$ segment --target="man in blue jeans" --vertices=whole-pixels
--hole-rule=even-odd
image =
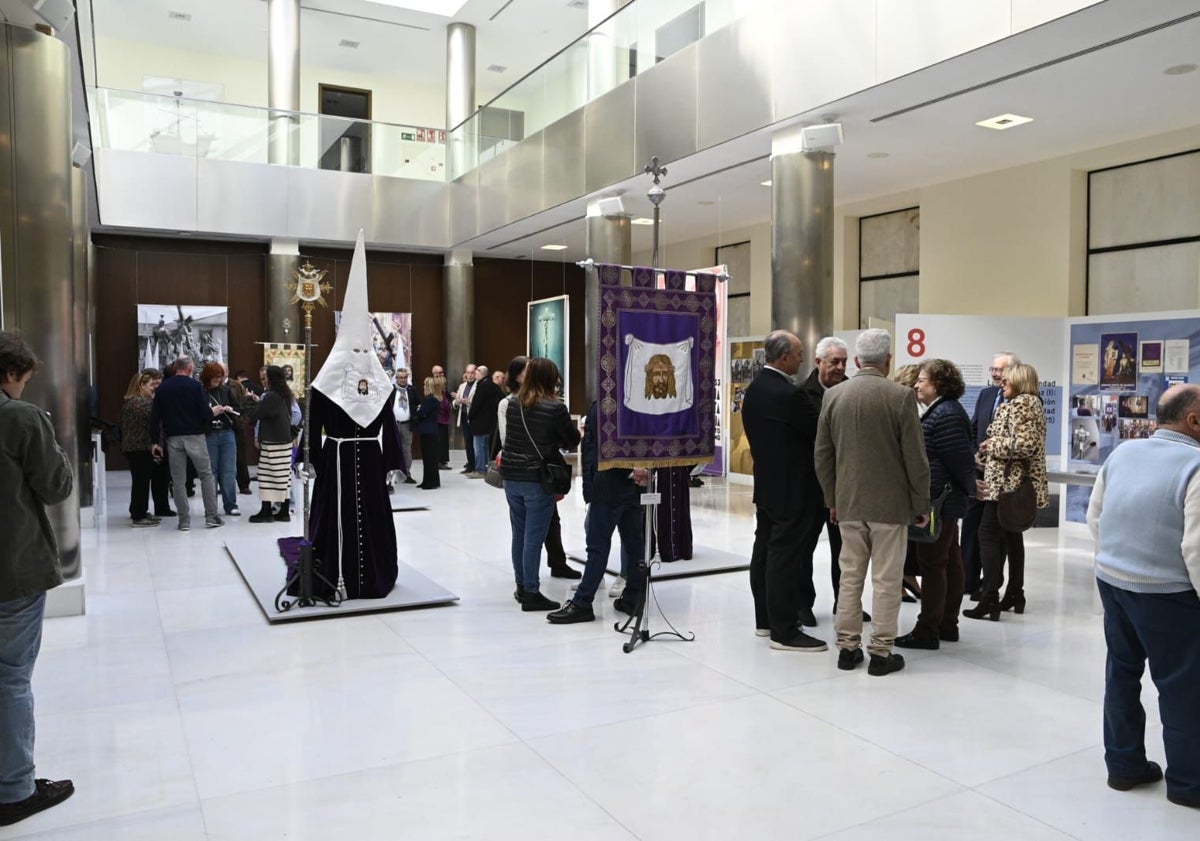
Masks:
[[[568,624],[593,621],[595,617],[592,604],[608,563],[614,528],[619,532],[623,554],[629,558],[625,590],[614,604],[617,610],[631,615],[635,613],[644,584],[644,578],[641,562],[644,556],[644,512],[640,498],[648,477],[647,469],[598,469],[598,454],[596,430],[597,409],[594,401],[588,410],[581,451],[584,500],[590,505],[585,525],[587,560],[582,579],[573,597],[561,608],[548,614],[546,619],[553,624]]]
[[[75,791],[71,780],[34,779],[34,743],[35,723],[31,676],[40,648],[46,593],[63,582],[56,541],[44,508],[65,501],[72,491],[73,478],[67,456],[56,443],[51,421],[45,412],[20,398],[39,360],[26,343],[12,333],[0,332],[0,511],[4,511],[5,538],[0,544],[0,826],[10,825],[66,800]]]
[[[1147,759],[1145,745],[1145,713],[1141,703],[1141,681],[1147,662],[1158,693],[1166,760],[1166,792],[1169,802],[1200,809],[1200,565],[1200,386],[1191,383],[1169,387],[1157,405],[1157,431],[1148,439],[1126,441],[1109,456],[1097,477],[1088,506],[1087,523],[1095,541],[1095,575],[1104,610],[1104,629],[1107,652],[1103,729],[1109,788],[1122,791],[1156,783],[1164,777],[1160,765]]]

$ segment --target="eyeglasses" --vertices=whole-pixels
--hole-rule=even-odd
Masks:
[[[989,368],[990,373],[998,373],[1003,371],[1005,367],[996,367],[994,366]]]
[[[926,384],[930,382],[930,379],[923,377],[918,377],[915,383],[922,384]]]

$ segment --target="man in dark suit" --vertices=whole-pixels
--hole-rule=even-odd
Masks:
[[[821,339],[814,349],[815,367],[802,387],[810,397],[819,413],[822,405],[825,392],[846,379],[846,365],[848,358],[848,344],[837,337],[829,336]],[[840,566],[839,561],[842,545],[841,533],[836,523],[831,522],[828,508],[822,507],[822,516],[830,547],[831,563],[831,579],[834,597],[833,613],[837,613],[837,599],[840,580]],[[870,614],[864,611],[863,622],[871,621]]]
[[[754,599],[757,635],[770,637],[770,648],[787,651],[814,652],[827,650],[827,643],[806,634],[797,625],[797,618],[805,609],[810,617],[815,594],[812,582],[812,553],[822,528],[822,496],[813,467],[814,443],[819,413],[807,393],[791,381],[803,360],[803,344],[793,333],[779,330],[765,337],[765,367],[746,390],[742,406],[743,423],[754,464],[754,502],[756,506],[756,532],[750,567],[751,588]]]
[[[485,366],[478,366],[475,393],[470,404],[468,414],[470,427],[473,433],[473,444],[475,453],[474,462],[477,471],[473,476],[482,478],[491,459],[492,441],[497,425],[498,406],[503,397],[500,387],[493,382]]]
[[[1001,382],[1004,369],[1021,361],[1014,353],[1006,351],[997,354],[993,357],[989,371],[992,384],[981,391],[972,416],[975,450],[988,436],[988,428],[1003,397]],[[961,528],[961,546],[964,568],[964,593],[973,594],[979,590],[981,582],[981,565],[978,544],[978,532],[983,506],[981,501],[971,498]],[[982,471],[977,471],[977,477],[982,480]]]
[[[398,472],[404,474],[404,484],[416,484],[411,475],[413,460],[413,450],[412,445],[413,433],[416,422],[416,410],[420,402],[420,397],[416,388],[410,381],[410,371],[406,368],[398,368],[395,373],[395,389],[392,400],[393,410],[400,439],[404,468],[400,471],[394,471],[388,475],[388,488],[389,494],[393,489],[393,482]]]

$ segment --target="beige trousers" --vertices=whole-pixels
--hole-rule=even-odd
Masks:
[[[907,547],[907,527],[902,525],[856,521],[839,521],[843,543],[840,558],[841,577],[838,596],[838,610],[835,620],[838,649],[853,650],[860,647],[863,627],[862,614],[862,596],[869,564],[873,589],[872,618],[872,632],[867,648],[871,655],[886,655],[891,652],[898,628],[898,617],[902,596],[903,573]]]

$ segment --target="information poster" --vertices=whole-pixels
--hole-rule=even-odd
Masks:
[[[765,345],[762,339],[744,338],[729,339],[729,373],[728,377],[730,413],[727,427],[730,447],[729,470],[731,474],[753,475],[753,461],[740,412],[746,388],[762,370],[765,364]]]
[[[1191,352],[1200,337],[1200,314],[1178,314],[1159,317],[1114,316],[1071,320],[1069,341],[1072,348],[1069,433],[1070,448],[1068,466],[1070,472],[1097,472],[1114,449],[1126,441],[1147,438],[1157,430],[1155,406],[1166,388],[1200,374],[1200,358],[1193,359]],[[1067,486],[1066,520],[1084,524],[1091,487],[1084,485]],[[1098,355],[1096,362],[1078,353],[1079,347],[1093,347]],[[1098,377],[1090,376],[1094,365],[1098,366]]]
[[[568,360],[569,338],[569,297],[564,295],[529,302],[527,306],[527,354],[530,358],[537,357],[549,358],[555,362],[561,374],[561,395],[565,401],[569,400],[569,371]]]
[[[212,361],[225,363],[228,344],[228,308],[221,306],[192,306],[149,304],[138,304],[137,309],[138,357],[137,367],[162,369],[177,358],[187,356],[194,361],[197,377],[205,363]]]

